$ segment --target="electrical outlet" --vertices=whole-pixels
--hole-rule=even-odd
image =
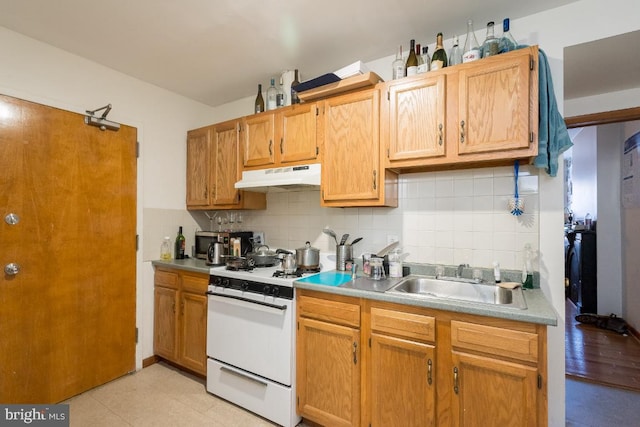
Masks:
[[[399,241],[399,239],[397,235],[387,235],[387,244],[390,244]]]

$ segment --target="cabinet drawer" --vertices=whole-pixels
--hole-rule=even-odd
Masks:
[[[474,350],[490,354],[517,359],[524,361],[534,362],[538,362],[538,334],[534,333],[458,321],[451,321],[451,343],[454,348],[460,348]]]
[[[166,287],[174,289],[178,289],[178,275],[175,273],[163,270],[156,270],[154,277],[154,282],[155,286],[159,286]]]
[[[377,332],[389,334],[401,337],[415,339],[420,341],[435,342],[435,319],[434,317],[373,307],[371,310],[371,328],[373,332]]]
[[[209,279],[207,275],[194,274],[190,274],[182,273],[182,290],[204,295],[207,290]]]
[[[360,304],[322,299],[303,295],[298,296],[298,315],[304,317],[316,319],[358,328],[360,325]]]

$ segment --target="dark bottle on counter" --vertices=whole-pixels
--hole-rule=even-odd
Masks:
[[[183,234],[182,226],[180,226],[179,229],[175,242],[175,259],[184,259],[185,257],[185,249],[186,243],[185,238]]]
[[[297,94],[297,93],[294,89],[294,87],[300,84],[299,78],[298,69],[295,69],[293,82],[291,84],[291,104],[299,104],[300,100]]]
[[[254,113],[260,113],[265,111],[265,106],[264,99],[262,95],[262,85],[258,83],[258,92],[256,97],[255,104]]]

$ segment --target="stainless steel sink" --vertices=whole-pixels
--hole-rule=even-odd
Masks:
[[[491,305],[498,305],[502,307],[509,307],[517,309],[528,309],[521,288],[511,289],[505,289],[494,284],[461,282],[453,280],[444,280],[426,276],[418,276],[412,275],[405,278],[386,292],[390,293],[410,295],[422,298],[434,298],[465,301]]]

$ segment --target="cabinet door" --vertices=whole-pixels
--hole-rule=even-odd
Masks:
[[[172,361],[177,361],[177,340],[178,310],[177,304],[178,292],[176,289],[172,289],[156,286],[154,289],[154,354],[161,356]]]
[[[207,299],[206,295],[183,292],[180,299],[181,323],[180,364],[201,374],[206,375],[206,328],[207,306]]]
[[[459,73],[459,117],[458,154],[467,154],[521,149],[526,150],[532,147],[537,153],[537,143],[530,142],[530,135],[537,126],[537,103],[530,103],[532,76],[536,75],[535,89],[537,92],[537,73],[534,73],[532,50],[522,49],[505,55],[480,61],[472,66],[462,68]]]
[[[280,134],[276,139],[279,145],[278,148],[280,163],[286,163],[317,159],[317,107],[315,103],[310,104],[300,104],[294,105],[279,112],[277,121]]]
[[[434,346],[404,339],[377,334],[371,334],[371,373],[369,377],[371,397],[371,427],[435,426],[435,357]]]
[[[454,352],[452,356],[454,384],[453,403],[454,425],[460,426],[533,427],[538,426],[537,413],[537,370],[533,367],[501,360],[463,353]]]
[[[391,84],[389,88],[389,148],[388,157],[391,162],[399,160],[427,158],[445,155],[445,125],[446,93],[445,74],[430,78],[427,74],[425,78],[397,84]]]
[[[209,205],[209,189],[210,163],[210,133],[208,127],[187,132],[187,171],[186,194],[186,201],[187,207],[192,207],[205,206]]]
[[[360,338],[359,330],[352,328],[306,318],[299,318],[298,323],[297,348],[297,389],[298,399],[297,408],[300,415],[322,425],[331,426],[358,426],[360,421],[360,364],[361,352],[359,348]]]
[[[275,163],[275,113],[264,113],[245,118],[244,125],[243,145],[244,153],[244,167],[261,166],[273,166]]]
[[[325,101],[325,138],[322,173],[322,189],[323,199],[327,201],[370,200],[377,200],[380,195],[381,178],[379,144],[379,90],[373,89],[331,98]]]
[[[213,205],[229,205],[239,203],[239,192],[235,189],[234,185],[240,178],[239,151],[239,121],[231,121],[215,125],[213,133],[213,159],[214,165],[211,178],[212,184],[212,201]]]

